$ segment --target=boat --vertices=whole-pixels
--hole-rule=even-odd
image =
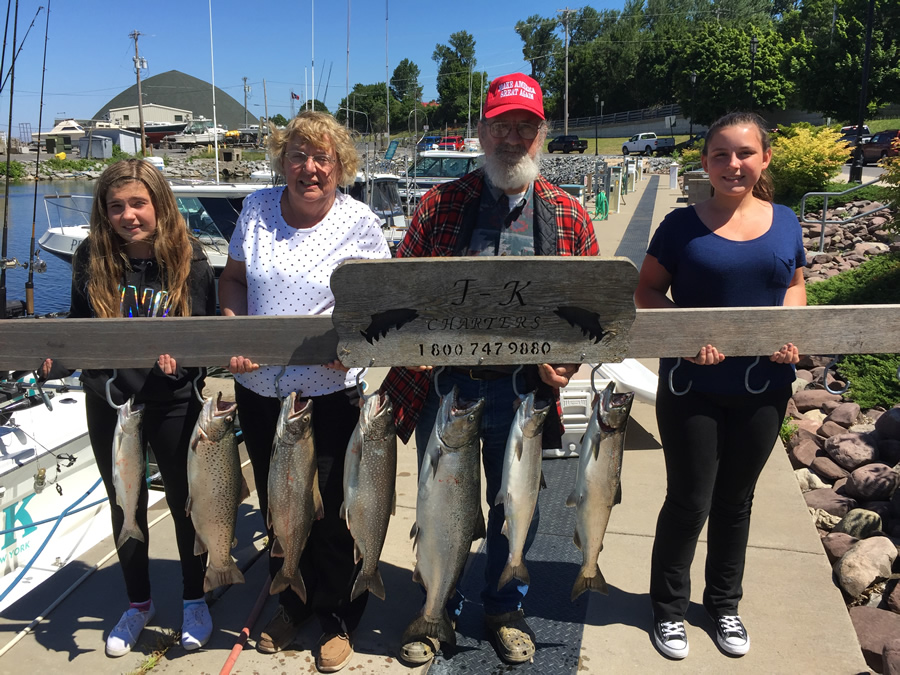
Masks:
[[[178,133],[183,132],[185,128],[184,122],[173,123],[148,121],[144,123],[144,133],[147,144],[157,145],[166,137]],[[142,133],[139,125],[125,127],[127,130],[138,134]]]
[[[52,142],[55,148],[61,149],[77,145],[77,141],[87,133],[83,126],[73,119],[67,119],[57,123],[49,132],[32,132],[32,142],[35,143],[41,142],[46,144],[49,139],[55,139]]]
[[[228,130],[220,126],[214,126],[213,121],[201,117],[188,123],[183,129],[181,133],[165,136],[161,142],[174,147],[194,147],[198,145],[206,145],[218,142],[223,144]]]
[[[418,154],[414,164],[405,171],[405,178],[399,188],[399,195],[407,215],[411,215],[423,195],[434,186],[457,179],[482,165],[484,153],[480,152],[441,150],[428,150]]]
[[[367,204],[379,217],[382,222],[382,228],[389,246],[393,250],[402,240],[406,233],[407,225],[406,218],[402,206],[399,186],[402,179],[397,175],[385,173],[367,173],[363,171],[357,173],[354,184],[347,189],[348,194],[352,197]]]

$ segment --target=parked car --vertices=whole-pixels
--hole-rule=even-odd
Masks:
[[[840,127],[841,137],[840,142],[849,143],[855,146],[857,135],[857,129],[856,125],[851,125]],[[861,143],[868,143],[871,139],[872,135],[867,125],[863,125],[862,128]]]
[[[900,130],[894,129],[879,132],[873,135],[869,142],[861,146],[863,157],[863,164],[873,163],[885,158],[897,156],[900,152]]]
[[[632,152],[649,155],[654,153],[659,154],[669,154],[674,150],[675,146],[674,138],[658,137],[654,132],[646,132],[633,135],[628,141],[623,143],[622,150],[623,155],[627,155]]]
[[[418,152],[437,149],[437,147],[441,140],[441,136],[433,136],[425,135],[417,144],[416,148]]]
[[[587,141],[579,139],[578,135],[563,135],[555,138],[549,142],[547,152],[550,153],[557,151],[567,154],[574,151],[583,154],[587,148]]]
[[[438,145],[438,150],[445,150],[460,151],[464,149],[465,142],[462,136],[448,136],[441,139]]]

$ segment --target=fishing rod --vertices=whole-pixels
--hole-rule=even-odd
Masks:
[[[7,9],[4,27],[4,32],[2,49],[2,53],[0,53],[0,73],[4,72],[5,68],[5,56],[7,40],[8,36],[9,18],[12,6],[12,0],[7,0]]]
[[[0,319],[7,319],[6,274],[7,266],[18,264],[17,261],[11,261],[7,260],[8,247],[9,186],[11,167],[11,154],[7,147],[7,153],[4,201],[4,214],[2,228],[2,243],[0,243]],[[14,79],[15,59],[13,59],[10,68],[11,75],[10,84],[10,97],[8,129],[11,136],[12,130]],[[12,53],[14,54],[17,40],[17,32],[18,0],[15,1]]]
[[[39,13],[43,10],[43,6],[39,6],[27,30],[22,42],[19,45],[19,47],[12,59],[13,63],[18,59],[29,33],[35,22]],[[6,83],[10,76],[10,73],[8,70],[0,86],[0,95]],[[2,67],[0,67],[0,73],[4,72],[3,71]],[[48,1],[48,7],[49,5],[49,0]]]
[[[41,130],[46,64],[50,8],[50,0],[48,0],[45,28],[45,40],[43,56],[38,126],[38,140],[36,154],[34,195],[30,247],[29,251],[28,276],[25,286],[26,300],[26,316],[34,316],[34,286],[33,279],[36,264],[39,266],[39,272],[44,272],[46,268],[46,263],[38,258],[37,264],[35,261],[36,245],[35,241],[36,219],[38,192],[41,140]]]

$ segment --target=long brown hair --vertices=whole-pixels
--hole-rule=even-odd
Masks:
[[[164,288],[168,291],[170,300],[170,315],[191,316],[190,293],[188,282],[193,254],[192,238],[178,209],[173,192],[159,170],[145,161],[138,159],[126,159],[110,165],[99,178],[95,188],[90,223],[90,258],[88,270],[88,294],[95,314],[100,317],[111,318],[120,316],[120,297],[119,288],[130,265],[121,239],[114,231],[107,215],[107,199],[111,190],[132,182],[142,183],[148,191],[156,216],[156,230],[151,243],[154,257],[161,268]]]
[[[771,143],[766,122],[759,114],[748,112],[732,112],[721,117],[712,124],[707,131],[706,138],[701,151],[703,156],[707,156],[712,137],[718,132],[725,128],[735,126],[755,126],[759,132],[761,144],[764,153],[771,148]],[[759,199],[769,202],[774,202],[774,183],[768,168],[762,172],[758,181],[753,188],[752,194]]]

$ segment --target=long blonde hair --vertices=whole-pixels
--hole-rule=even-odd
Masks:
[[[755,126],[759,132],[762,150],[766,152],[772,147],[766,123],[764,119],[756,113],[748,112],[732,112],[721,117],[712,124],[707,131],[706,138],[701,151],[703,156],[707,156],[712,137],[722,129],[734,126]],[[764,201],[774,202],[774,182],[768,168],[763,170],[758,181],[754,186],[752,192],[753,196]]]
[[[88,281],[88,294],[95,314],[100,317],[111,318],[120,316],[120,286],[130,265],[122,240],[114,231],[107,216],[107,199],[110,191],[132,182],[142,183],[148,191],[156,216],[156,229],[151,243],[154,257],[161,269],[164,288],[168,291],[170,300],[170,315],[191,316],[189,280],[193,253],[192,238],[178,209],[173,192],[158,169],[141,159],[126,159],[110,165],[99,178],[95,188],[90,223]]]

